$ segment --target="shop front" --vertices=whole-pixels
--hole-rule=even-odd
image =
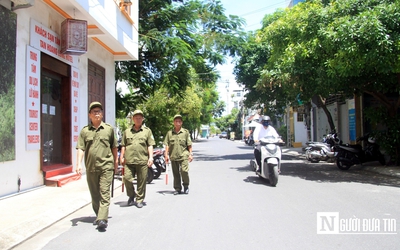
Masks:
[[[0,169],[3,173],[0,177],[1,190],[0,197],[27,190],[44,185],[60,186],[80,178],[74,171],[76,156],[75,148],[81,128],[88,124],[88,106],[91,101],[103,102],[105,122],[115,125],[115,60],[137,60],[137,23],[134,15],[127,16],[126,9],[121,7],[118,1],[100,1],[101,7],[85,6],[83,1],[63,0],[65,1],[35,0],[30,7],[14,9],[1,6],[3,12],[16,17],[15,27],[16,31],[15,58],[15,101],[14,105],[15,119],[10,126],[15,133],[14,156],[0,164]],[[120,18],[109,16],[105,10],[109,11],[112,7]],[[137,1],[129,10],[137,10]],[[122,35],[123,39],[118,40]]]

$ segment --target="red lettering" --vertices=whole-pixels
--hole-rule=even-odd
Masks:
[[[47,33],[46,30],[45,30],[38,26],[35,26],[35,32],[42,36],[42,37],[46,37]]]
[[[47,44],[47,50],[52,53],[56,55],[58,54],[58,49],[53,46],[49,44]]]
[[[40,142],[40,136],[38,135],[28,135],[28,143],[31,144],[35,144]]]
[[[40,41],[40,47],[44,49],[46,49],[46,42],[45,42],[41,40]]]
[[[36,73],[36,64],[31,64],[31,72]]]
[[[79,88],[79,82],[77,81],[72,80],[72,86],[78,88]]]
[[[78,126],[74,126],[74,132],[78,132]]]
[[[78,91],[74,90],[74,97],[78,97]]]
[[[29,84],[34,86],[38,86],[38,79],[35,77],[30,76],[29,79]]]
[[[37,55],[37,53],[30,51],[30,59],[34,61],[37,61],[38,60]]]
[[[29,123],[29,130],[32,131],[38,131],[38,123]]]
[[[74,78],[78,78],[78,72],[77,71],[73,71],[73,76]]]
[[[73,138],[74,142],[77,142],[78,140],[78,136],[75,135]]]
[[[31,89],[29,89],[29,97],[34,98],[39,98],[39,91]]]
[[[74,106],[73,111],[73,112],[77,113],[75,112],[78,112],[78,107],[76,106]]]
[[[65,59],[66,57],[66,61],[67,60],[72,63],[73,63],[73,57],[70,55],[66,55]]]
[[[29,117],[32,118],[38,118],[38,110],[29,110]]]
[[[49,41],[54,42],[55,38],[53,34],[50,33],[49,32],[47,37]]]

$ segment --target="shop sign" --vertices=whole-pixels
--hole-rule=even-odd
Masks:
[[[78,68],[78,56],[70,55],[61,53],[61,37],[56,33],[45,26],[31,18],[30,33],[30,45],[35,48],[61,61]]]
[[[27,45],[26,73],[26,126],[26,150],[40,150],[40,109],[40,95],[41,97],[40,88],[40,51]]]

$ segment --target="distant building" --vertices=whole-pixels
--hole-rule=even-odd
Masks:
[[[235,82],[231,85],[228,81],[225,88],[226,89],[226,93],[221,93],[220,96],[222,96],[222,101],[224,101],[226,105],[224,115],[227,115],[231,113],[233,108],[240,109],[242,105],[241,104],[244,98],[245,93],[242,87],[238,86],[239,85]]]
[[[297,4],[301,2],[304,2],[306,0],[291,0],[288,6],[289,8],[292,7]]]

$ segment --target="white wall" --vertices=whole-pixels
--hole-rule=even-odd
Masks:
[[[294,142],[302,142],[303,147],[307,141],[307,129],[304,122],[299,122],[297,121],[298,113],[296,112],[295,111],[293,115],[294,123]]]

